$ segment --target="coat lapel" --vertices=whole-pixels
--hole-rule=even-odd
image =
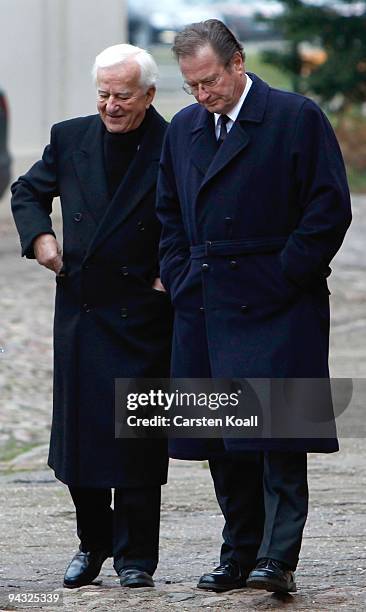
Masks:
[[[201,185],[201,189],[233,159],[237,155],[246,148],[250,139],[243,126],[239,122],[235,122],[226,139],[222,145],[218,149],[217,153],[213,159],[211,164],[208,169],[203,181]]]
[[[98,247],[122,223],[128,218],[131,213],[139,204],[144,196],[156,183],[162,143],[163,138],[167,124],[159,114],[152,108],[151,117],[140,146],[125,176],[122,180],[113,198],[107,208],[104,216],[89,247],[87,256]]]
[[[199,107],[198,112],[199,112],[197,120],[192,129],[192,135],[190,155],[193,162],[203,176],[206,175],[207,171],[210,166],[213,159],[217,152],[218,147],[215,135],[213,114],[209,113],[204,108]]]
[[[104,167],[103,146],[103,137],[104,127],[99,115],[95,115],[94,119],[90,125],[82,141],[80,149],[73,153],[73,164],[81,186],[86,205],[94,220],[96,227],[98,215],[96,211],[101,208],[107,209],[109,201],[108,189]]]
[[[223,144],[218,148],[215,156],[211,158],[211,162],[207,168],[205,174],[200,190],[215,176],[222,170],[240,153],[250,144],[250,139],[245,127],[246,122],[255,123],[259,123],[263,121],[269,90],[269,86],[255,75],[251,73],[248,73],[251,78],[253,83],[245,99],[236,121]],[[207,110],[202,111],[207,115],[211,115]],[[201,122],[203,125],[203,118]]]

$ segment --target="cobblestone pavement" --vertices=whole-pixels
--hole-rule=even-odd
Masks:
[[[54,479],[46,464],[51,408],[52,359],[52,313],[54,294],[53,275],[30,261],[20,259],[18,241],[4,203],[0,202],[0,348],[0,407],[0,540],[1,550],[0,573],[0,610],[19,609],[22,604],[9,605],[8,594],[51,593],[61,596],[64,610],[188,610],[195,609],[248,611],[253,610],[366,610],[366,470],[365,442],[362,438],[341,440],[341,452],[333,455],[309,455],[309,472],[311,503],[300,563],[297,574],[298,593],[284,598],[247,589],[219,595],[201,592],[194,587],[198,577],[217,563],[222,522],[213,493],[208,471],[204,463],[171,461],[169,485],[163,488],[161,559],[156,576],[157,589],[121,589],[108,559],[96,584],[72,592],[61,588],[63,570],[76,547],[73,509],[66,488]],[[340,377],[366,377],[366,290],[364,240],[366,225],[366,198],[359,196],[354,198],[354,221],[341,252],[336,258],[330,283],[332,294],[332,324],[331,365],[332,375]],[[61,608],[48,603],[42,609],[51,610]],[[27,609],[39,609],[35,603]]]

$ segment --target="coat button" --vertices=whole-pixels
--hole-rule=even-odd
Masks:
[[[201,268],[203,272],[207,272],[209,269],[209,264],[205,263],[203,263],[201,267]]]
[[[84,305],[83,303],[83,308],[85,312],[90,312],[91,308],[89,304],[85,303]]]
[[[230,263],[230,268],[232,269],[236,269],[238,266],[238,264],[236,260],[231,260]]]
[[[142,221],[138,221],[137,226],[139,230],[140,231],[144,231],[145,229],[144,225]]]
[[[122,308],[121,311],[121,317],[123,318],[127,318],[128,316],[128,309],[126,308]]]
[[[127,266],[123,266],[121,270],[122,271],[122,275],[124,276],[128,276],[129,275],[128,268]]]
[[[74,214],[73,218],[75,222],[80,222],[82,219],[82,213],[79,212]]]
[[[200,312],[204,312],[204,310],[205,310],[203,306],[202,306],[199,308]]]
[[[243,305],[241,306],[240,307],[241,311],[243,314],[247,311],[248,307],[247,305]]]

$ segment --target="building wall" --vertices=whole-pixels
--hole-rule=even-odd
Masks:
[[[49,137],[50,126],[55,122],[71,117],[95,112],[95,92],[90,73],[95,54],[107,46],[126,41],[126,0],[1,0],[0,13],[0,85],[7,93],[11,118],[10,129],[10,145],[14,160],[14,177],[26,169],[32,161],[38,158]]]

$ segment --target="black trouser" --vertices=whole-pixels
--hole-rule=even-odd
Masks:
[[[210,468],[218,501],[226,522],[223,532],[224,541],[221,551],[221,563],[231,558],[236,559],[244,571],[252,569],[259,558],[270,558],[284,562],[292,569],[296,568],[301,545],[303,529],[307,518],[308,500],[307,473],[307,453],[268,451],[270,452],[225,453],[209,460]]]
[[[69,487],[70,492],[76,508],[77,532],[80,539],[80,549],[85,552],[102,549],[108,550],[109,556],[114,556],[114,568],[118,571],[123,568],[131,567],[138,568],[152,575],[157,567],[158,561],[161,486],[151,486],[152,487],[118,488],[114,489],[114,511],[111,507],[112,495],[111,489],[74,487]]]

